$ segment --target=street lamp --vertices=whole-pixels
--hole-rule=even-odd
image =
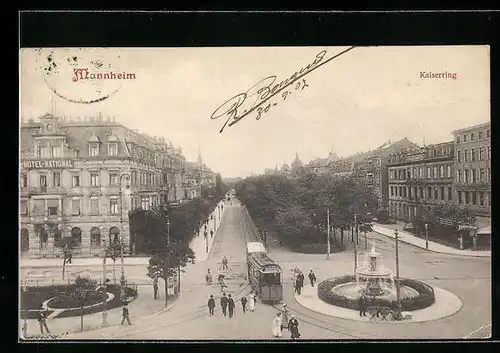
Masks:
[[[396,269],[396,301],[397,299],[396,306],[396,318],[399,319],[401,315],[401,304],[400,287],[399,266],[399,257],[398,242],[399,234],[397,229],[396,228],[394,235],[395,233],[395,247]]]
[[[104,248],[103,257],[103,283],[102,287],[103,293],[103,302],[102,321],[102,326],[106,326],[107,324],[107,297],[106,276],[106,248]]]
[[[204,238],[205,236],[206,249],[206,253],[208,253],[208,239],[207,226],[205,223]]]
[[[327,208],[327,255],[326,259],[329,259],[330,257],[330,253],[331,249],[330,244],[330,217],[329,208]]]
[[[123,231],[123,209],[122,186],[122,178],[125,177],[128,179],[128,174],[122,174],[119,179],[119,183],[120,187],[119,189],[120,207],[120,247],[121,269],[121,276],[120,280],[121,288],[120,294],[123,301],[125,298],[125,286],[126,280],[125,282],[124,265],[124,254]],[[126,185],[126,191],[130,193],[129,185]]]
[[[426,222],[425,227],[425,236],[426,246],[426,250],[428,250],[428,225]]]
[[[354,214],[354,226],[356,230],[356,239],[354,242],[355,247],[354,248],[354,274],[356,277],[357,267],[357,255],[358,249],[357,229],[357,214]]]

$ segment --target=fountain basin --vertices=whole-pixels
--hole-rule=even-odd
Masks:
[[[349,282],[334,286],[331,290],[334,294],[342,296],[352,300],[357,300],[360,294],[365,290],[366,286],[353,282]],[[381,293],[376,297],[388,301],[396,300],[396,290],[394,286],[381,284]],[[402,299],[409,299],[418,297],[419,293],[418,291],[410,287],[402,285],[400,288],[400,294]]]

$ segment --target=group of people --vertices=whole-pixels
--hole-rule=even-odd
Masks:
[[[305,277],[302,271],[298,269],[294,269],[293,272],[294,280],[293,278],[295,293],[296,293],[300,295],[303,287],[304,285]],[[314,271],[311,269],[308,275],[309,280],[312,287],[314,287],[315,284],[317,280]]]
[[[283,310],[277,313],[273,321],[272,328],[272,332],[273,336],[278,338],[282,337],[282,330],[287,329],[290,333],[290,337],[292,340],[300,338],[300,334],[298,329],[299,325],[298,321],[289,311],[286,304],[283,304]]]
[[[231,295],[224,292],[220,299],[220,304],[223,316],[227,316],[230,318],[234,317],[235,302]],[[244,295],[240,300],[243,314],[247,312],[247,303],[248,305],[248,309],[253,312],[255,310],[256,296],[255,292],[251,292],[248,299]],[[213,316],[215,311],[216,303],[213,295],[211,294],[207,304],[209,311],[209,316]]]

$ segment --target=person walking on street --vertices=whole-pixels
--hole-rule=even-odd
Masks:
[[[38,313],[38,320],[40,327],[41,333],[43,336],[45,328],[46,333],[50,333],[50,331],[47,325],[46,321],[46,317],[44,312],[42,311],[44,310],[40,310]]]
[[[226,256],[224,256],[222,260],[222,267],[223,271],[225,268],[227,271],[228,267],[228,260]]]
[[[282,323],[281,330],[286,329],[284,328],[288,329],[288,323],[290,319],[290,313],[288,309],[286,302],[284,305],[283,303],[282,321]]]
[[[288,324],[288,328],[290,333],[290,337],[292,340],[297,339],[300,337],[300,334],[298,330],[299,323],[298,325],[298,320],[292,315],[290,320]]]
[[[154,278],[153,283],[154,298],[155,300],[159,298],[158,291],[158,279],[156,278]]]
[[[255,296],[254,292],[251,292],[249,295],[249,299],[248,301],[249,305],[249,309],[252,313],[254,311],[255,307]]]
[[[308,276],[311,284],[311,288],[312,286],[313,288],[316,281],[316,276],[312,269],[311,270]]]
[[[240,301],[241,301],[242,309],[243,313],[246,313],[246,308],[247,300],[246,296],[243,296]]]
[[[209,270],[208,268],[207,273],[205,277],[207,285],[213,284],[212,283],[212,275],[210,271],[210,268]]]
[[[304,282],[304,276],[301,271],[297,276],[296,280],[296,284],[295,287],[297,294],[301,295],[301,290],[303,286]]]
[[[234,313],[235,303],[232,297],[231,298],[231,294],[229,294],[228,297],[228,304],[229,318],[232,318]]]
[[[223,295],[220,300],[220,304],[222,309],[222,312],[224,316],[227,316],[227,310],[228,302],[228,298],[227,298],[225,293],[223,293]]]
[[[130,324],[131,326],[131,322],[129,317],[129,313],[128,304],[125,304],[122,310],[122,318],[121,325],[123,325],[126,319],[127,322],[129,326]]]
[[[212,230],[210,230],[211,239],[212,238],[213,238],[214,231]]]
[[[367,299],[364,293],[361,293],[358,300],[359,314],[360,317],[365,316],[367,316],[366,312],[367,308]]]
[[[272,327],[272,333],[274,337],[282,337],[282,331],[281,326],[282,328],[282,323],[281,312],[278,312],[273,320]]]
[[[215,301],[212,294],[210,297],[207,304],[209,309],[209,316],[213,316],[214,315]]]

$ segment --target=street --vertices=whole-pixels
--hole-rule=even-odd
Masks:
[[[237,202],[226,204],[227,209],[208,259],[188,266],[182,276],[180,296],[169,310],[156,314],[139,312],[140,308],[134,308],[134,301],[130,305],[132,326],[119,326],[117,322],[105,328],[67,335],[67,339],[124,339],[128,340],[159,339],[187,340],[192,339],[272,339],[271,324],[277,311],[275,307],[258,302],[255,311],[243,314],[239,300],[242,295],[247,295],[250,289],[246,280],[245,244],[252,231],[250,221]],[[347,251],[331,255],[328,261],[325,255],[294,254],[279,247],[274,239],[269,240],[271,257],[283,267],[284,300],[298,319],[302,339],[441,339],[462,338],[491,322],[491,259],[447,255],[434,253],[400,242],[400,276],[416,279],[452,292],[462,300],[463,306],[459,312],[447,318],[421,323],[399,323],[395,324],[362,322],[339,319],[314,312],[299,305],[293,297],[293,290],[289,273],[296,265],[306,273],[313,269],[318,279],[318,283],[327,278],[353,273],[353,243],[346,236]],[[215,283],[208,287],[203,276],[209,268],[215,278],[223,256],[228,256],[230,272],[226,279],[227,293],[232,294],[236,304],[235,315],[232,319],[222,316],[219,303],[220,289]],[[375,242],[376,250],[382,254],[382,264],[394,270],[394,240],[373,232],[367,234],[368,248]],[[128,279],[145,285],[139,287],[139,296],[148,295],[153,303],[145,266],[138,265],[132,266],[127,265],[125,271]],[[209,316],[206,304],[210,294],[214,295],[216,302],[215,316]],[[363,262],[364,234],[359,234],[359,263]],[[99,267],[86,269],[92,275],[99,276]],[[156,312],[161,310],[161,300],[155,303]],[[288,331],[284,331],[283,340],[289,337]],[[60,276],[60,269],[55,269],[54,275]],[[79,322],[79,317],[71,319]]]

